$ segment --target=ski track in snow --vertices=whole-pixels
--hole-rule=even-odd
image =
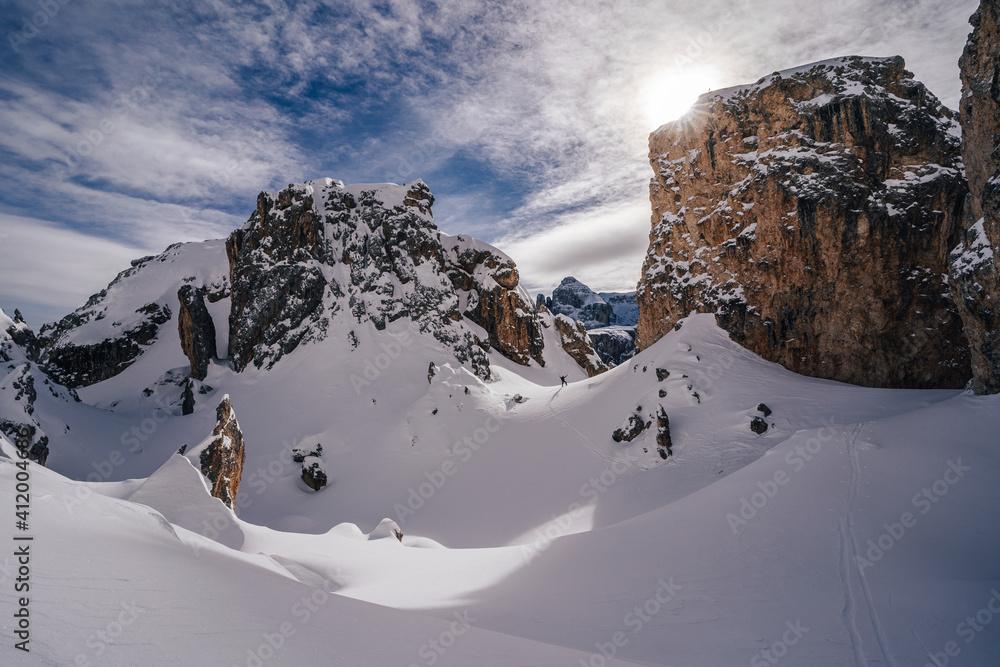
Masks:
[[[647,469],[631,462],[605,453],[587,436],[562,417],[553,407],[553,402],[556,396],[561,392],[561,388],[553,393],[546,405],[551,414],[557,419],[566,427],[572,430],[591,451],[601,459],[610,463],[620,462],[632,469],[643,470]]]
[[[858,439],[866,423],[858,423],[851,431],[846,440],[847,451],[850,467],[850,481],[848,498],[845,504],[844,514],[839,521],[841,551],[840,574],[845,593],[845,605],[842,616],[850,634],[856,664],[860,667],[868,664],[864,654],[861,636],[857,626],[857,601],[853,592],[850,573],[857,563],[858,543],[852,511],[856,503],[860,488],[861,470],[857,446]],[[858,575],[873,631],[885,662],[892,667],[899,667],[878,616],[877,609],[864,571],[857,567]]]

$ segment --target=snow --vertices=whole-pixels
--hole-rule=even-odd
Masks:
[[[39,394],[38,411],[65,421],[72,430],[52,433],[50,470],[33,465],[32,655],[1,648],[5,664],[77,664],[77,655],[94,664],[248,664],[276,638],[268,664],[602,665],[600,649],[612,645],[618,659],[646,665],[745,665],[780,640],[790,624],[809,629],[788,649],[787,664],[819,665],[924,663],[950,641],[960,642],[962,664],[989,664],[1000,649],[1000,634],[987,628],[966,644],[956,628],[986,605],[1000,582],[1000,492],[996,434],[1000,428],[1000,397],[977,397],[961,392],[868,389],[798,376],[740,348],[706,315],[697,315],[625,364],[593,379],[576,374],[567,388],[550,381],[562,361],[526,368],[494,358],[496,380],[486,384],[453,361],[441,345],[401,320],[381,331],[353,324],[360,343],[353,352],[336,326],[325,341],[293,351],[270,371],[212,366],[208,380],[217,393],[197,399],[212,408],[227,393],[244,433],[247,459],[234,513],[210,495],[197,467],[176,452],[181,443],[201,443],[215,425],[213,408],[182,417],[154,412],[151,405],[127,398],[142,384],[122,375],[90,388],[92,396],[119,402],[115,413]],[[669,415],[675,455],[664,462],[656,453],[655,427],[629,443],[613,443],[610,433],[638,408],[649,421],[661,405]],[[289,451],[319,444],[333,476],[320,493],[305,489]],[[0,507],[12,507],[15,467],[0,456]],[[761,437],[748,429],[761,401],[774,410]],[[159,341],[128,370],[150,377]],[[115,623],[122,627],[113,644],[95,639]],[[133,426],[143,438],[134,452],[125,444]],[[889,545],[867,565],[869,543]],[[13,591],[8,580],[0,588],[5,609]],[[428,384],[428,362],[439,370]],[[658,382],[657,367],[671,372]]]

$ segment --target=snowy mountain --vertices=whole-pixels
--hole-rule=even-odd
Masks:
[[[613,292],[597,293],[581,282],[571,276],[563,279],[548,298],[540,293],[536,300],[536,306],[544,306],[553,313],[561,314],[583,323],[588,330],[614,325],[625,326],[636,326],[639,313],[634,292],[620,293]]]
[[[811,121],[817,137],[759,129],[748,154],[733,154],[735,138],[698,125],[665,127],[653,136],[678,140],[654,154],[654,236],[638,300],[642,349],[634,355],[633,295],[595,293],[571,277],[536,308],[512,259],[483,242],[438,231],[431,214],[434,199],[425,183],[354,185],[322,178],[260,195],[248,222],[224,240],[172,245],[159,255],[139,259],[79,309],[33,334],[19,314],[0,313],[0,506],[8,508],[0,570],[4,665],[507,665],[587,667],[642,665],[895,665],[994,664],[1000,637],[990,626],[1000,603],[999,397],[951,388],[872,388],[801,375],[749,349],[719,307],[766,290],[716,290],[718,281],[764,275],[831,240],[828,227],[862,219],[833,215],[857,194],[841,169],[856,153],[822,138],[834,130],[853,140],[892,115],[902,124],[850,147],[872,159],[915,155],[906,135],[936,141],[945,165],[931,178],[917,162],[868,202],[866,243],[850,232],[813,267],[857,277],[856,248],[886,261],[893,271],[872,274],[854,297],[932,325],[891,359],[871,353],[871,373],[913,379],[928,371],[900,368],[929,345],[944,376],[966,349],[951,339],[941,249],[955,216],[893,206],[930,191],[951,202],[961,189],[952,119],[896,60],[849,58],[779,73],[750,86],[713,94],[706,104],[718,118],[742,119],[749,107],[782,109],[763,123]],[[800,342],[854,360],[870,331],[845,323],[852,336]],[[784,308],[780,326],[802,332],[823,289],[803,278],[802,309]],[[755,233],[734,229],[732,204],[758,196]],[[934,272],[912,272],[902,297],[874,278],[898,277],[892,257]],[[724,164],[752,170],[744,192],[708,172]],[[792,234],[784,252],[756,254],[771,232]],[[796,197],[796,213],[766,217],[764,204]],[[810,209],[809,197],[833,182],[845,187]],[[712,147],[670,158],[682,140]],[[980,289],[977,316],[993,296]]]

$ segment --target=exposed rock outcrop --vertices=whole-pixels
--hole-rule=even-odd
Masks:
[[[170,245],[162,254],[133,260],[130,268],[120,273],[104,290],[90,297],[86,304],[56,323],[43,325],[39,333],[39,363],[56,381],[69,387],[88,386],[117,375],[133,364],[149,347],[173,318],[179,306],[172,300],[180,287],[187,285],[204,294],[212,302],[229,295],[225,275],[226,263],[221,240]]]
[[[751,85],[705,94],[686,117],[657,129],[650,137],[652,230],[637,297],[640,307],[637,346],[647,348],[691,312],[711,312],[736,341],[762,356],[802,374],[870,386],[923,388],[964,386],[972,371],[960,318],[947,293],[948,249],[957,243],[966,195],[959,145],[959,129],[951,112],[905,70],[902,58],[874,59],[849,57],[773,74]]]
[[[225,395],[217,408],[217,422],[211,436],[185,454],[196,466],[208,480],[211,494],[233,508],[240,484],[245,460],[245,447],[242,433],[228,395]]]
[[[191,363],[190,377],[200,380],[206,379],[209,364],[217,356],[216,343],[216,329],[205,302],[205,288],[197,289],[186,283],[177,293],[179,303],[178,314],[178,327],[182,348]]]
[[[135,311],[137,317],[129,323],[114,322],[108,337],[101,341],[79,344],[74,342],[70,334],[75,329],[101,313],[94,309],[107,294],[103,291],[90,299],[84,307],[65,317],[55,325],[44,325],[39,333],[42,347],[42,360],[48,373],[59,382],[69,387],[89,386],[119,374],[133,362],[156,336],[160,326],[171,319],[171,311],[168,305],[155,303],[146,304]]]
[[[612,439],[616,442],[630,442],[640,435],[647,427],[647,425],[638,408],[636,412],[632,414],[624,421],[620,427],[613,432]]]
[[[564,315],[555,315],[553,321],[560,335],[560,341],[563,348],[587,373],[589,377],[593,377],[608,370],[607,365],[596,352],[585,328],[581,322],[575,321]]]
[[[1000,225],[1000,92],[1000,5],[997,0],[984,0],[970,21],[974,28],[960,61],[963,92],[960,108],[964,163],[971,193],[961,241],[953,252],[951,260],[951,281],[954,298],[965,325],[972,356],[972,387],[977,394],[1000,393]]]
[[[669,418],[663,406],[659,406],[657,413],[657,445],[661,458],[667,459],[672,454],[672,449],[673,445],[669,423]]]
[[[80,402],[76,392],[56,383],[43,372],[35,361],[38,357],[39,349],[35,335],[17,310],[12,320],[0,309],[0,430],[20,449],[26,452],[30,460],[45,466],[49,453],[49,438],[42,427],[42,419],[35,408],[40,399],[54,400],[64,402]],[[55,416],[44,421],[49,428],[57,424]]]
[[[455,357],[484,379],[491,375],[485,349],[494,349],[522,365],[534,360],[544,366],[542,324],[510,258],[493,247],[463,235],[453,237],[438,232],[431,215],[432,196],[424,183],[347,186],[331,178],[291,186],[275,194],[260,193],[257,208],[246,225],[227,240],[232,298],[229,347],[235,369],[270,366],[302,343],[324,339],[333,317],[343,316],[371,322],[379,331],[400,318],[408,318],[454,353]],[[485,331],[485,338],[467,324],[466,319]]]
[[[621,293],[611,292],[596,293],[587,286],[573,277],[565,277],[549,298],[539,294],[536,300],[536,309],[544,307],[554,314],[562,314],[583,323],[588,330],[615,325],[634,326],[638,319],[638,309],[634,292]]]
[[[561,314],[583,323],[586,328],[591,329],[615,324],[614,309],[587,286],[573,277],[565,277],[559,286],[554,289],[551,297],[545,300],[545,306],[556,315]]]
[[[463,235],[444,239],[446,270],[453,285],[466,305],[463,313],[473,322],[487,331],[489,345],[505,356],[523,365],[533,359],[544,366],[542,353],[544,342],[539,318],[534,313],[529,296],[519,284],[519,274],[513,261],[492,247]]]
[[[604,363],[610,366],[616,366],[626,362],[635,354],[635,327],[612,326],[595,329],[591,329],[587,332],[595,351]]]

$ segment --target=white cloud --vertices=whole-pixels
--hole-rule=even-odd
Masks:
[[[648,203],[611,205],[561,217],[550,227],[537,233],[498,239],[492,243],[514,259],[526,288],[533,293],[549,293],[565,276],[572,275],[596,291],[634,291],[648,243],[650,216]]]
[[[103,289],[120,271],[129,266],[130,260],[147,254],[144,249],[77,232],[52,222],[0,213],[0,306],[11,315],[15,308],[20,308],[28,322],[36,329],[46,321],[57,319],[83,304],[89,296]]]

